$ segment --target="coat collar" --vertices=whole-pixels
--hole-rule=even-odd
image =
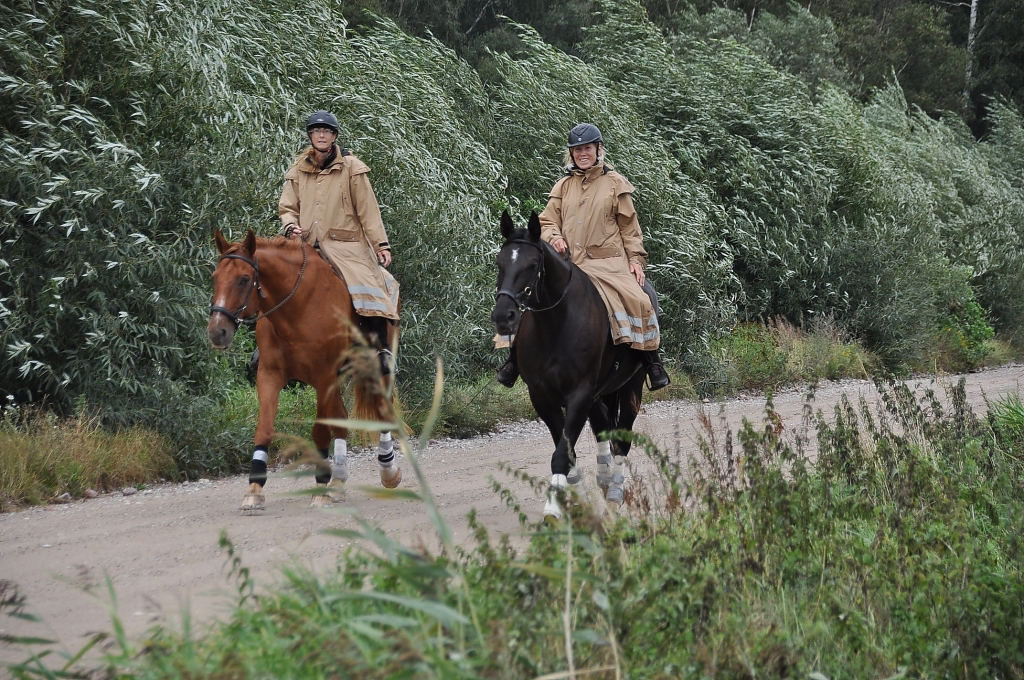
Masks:
[[[344,157],[349,155],[346,150],[335,144],[335,157],[331,163],[327,168],[318,169],[313,158],[313,147],[309,146],[301,156],[298,164],[299,170],[312,174],[317,174],[326,170],[331,170],[345,166]]]

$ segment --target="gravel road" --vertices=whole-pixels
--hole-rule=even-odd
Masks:
[[[280,565],[295,562],[316,568],[329,568],[350,542],[317,533],[321,529],[356,526],[351,517],[338,512],[309,509],[307,499],[286,494],[313,485],[310,479],[275,475],[268,482],[267,510],[256,516],[243,516],[238,509],[247,484],[245,476],[156,486],[125,497],[119,491],[93,499],[0,514],[0,580],[11,581],[28,599],[29,611],[42,617],[46,624],[34,624],[3,616],[0,620],[0,634],[54,636],[76,651],[91,632],[111,629],[104,587],[92,595],[82,589],[82,583],[101,584],[106,573],[115,585],[120,616],[130,636],[138,636],[157,623],[180,629],[182,612],[187,610],[198,627],[228,612],[232,601],[225,571],[226,556],[217,543],[223,530],[240,550],[260,589],[273,588]],[[467,540],[466,514],[474,507],[481,522],[495,532],[518,532],[518,523],[489,486],[492,477],[517,492],[532,520],[539,520],[543,502],[525,485],[498,469],[501,462],[539,477],[548,477],[552,446],[546,429],[538,420],[509,425],[490,435],[464,440],[434,440],[419,458],[429,484],[459,541]],[[749,396],[708,403],[667,401],[647,403],[634,428],[684,458],[697,450],[700,410],[734,428],[745,418],[758,422],[763,414],[764,396]],[[437,543],[422,507],[413,501],[380,500],[359,489],[350,489],[345,507],[359,509],[368,520],[404,542]],[[984,409],[984,400],[1019,391],[1024,366],[1013,365],[966,375],[969,399],[976,410]],[[873,386],[863,380],[819,384],[813,407],[828,415],[844,391],[852,398],[875,398]],[[800,425],[805,390],[790,389],[775,394],[775,407],[790,434]],[[351,485],[378,485],[375,457],[369,449],[350,453]],[[578,445],[579,461],[593,489],[595,439],[587,428]],[[22,650],[0,645],[0,660],[23,660]],[[633,474],[642,478],[651,466],[633,456]],[[406,463],[403,488],[417,489],[414,476]],[[921,387],[936,386],[928,378],[910,382]]]

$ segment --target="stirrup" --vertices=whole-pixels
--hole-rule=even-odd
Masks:
[[[380,361],[381,375],[386,376],[392,374],[393,353],[388,349],[380,349],[378,352],[378,356]]]
[[[655,391],[664,388],[671,384],[670,378],[662,364],[658,363],[651,363],[647,368],[647,376],[649,380],[648,387],[649,391]]]
[[[508,388],[512,388],[519,376],[518,368],[510,358],[498,370],[496,378],[499,383],[500,384]]]

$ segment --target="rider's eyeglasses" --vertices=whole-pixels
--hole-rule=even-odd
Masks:
[[[309,133],[312,134],[319,133],[334,134],[334,129],[327,127],[314,127],[309,129]]]

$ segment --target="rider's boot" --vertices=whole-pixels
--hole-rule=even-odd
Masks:
[[[250,385],[255,385],[258,370],[260,353],[258,347],[253,353],[246,367],[246,378]]]
[[[497,381],[502,385],[508,388],[513,387],[519,375],[515,348],[511,347],[508,360],[499,368],[497,375]]]
[[[662,364],[658,350],[644,351],[644,362],[647,369],[647,373],[650,383],[649,389],[652,391],[662,389],[670,384],[670,378]]]

